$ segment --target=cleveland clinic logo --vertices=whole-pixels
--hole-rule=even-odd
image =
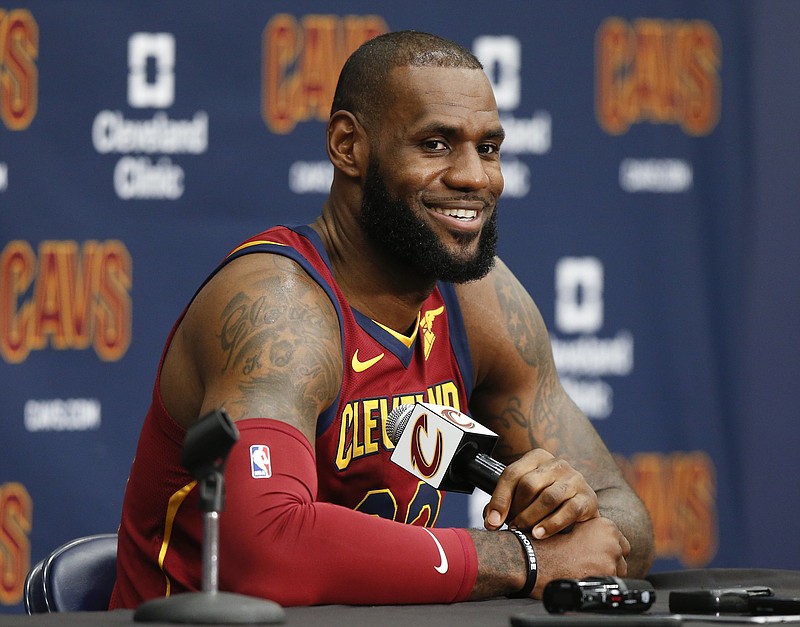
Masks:
[[[605,323],[605,303],[604,298],[605,274],[603,262],[598,257],[587,256],[583,257],[562,257],[555,266],[555,330],[559,333],[550,335],[554,358],[562,384],[569,395],[590,418],[601,419],[609,417],[613,410],[613,387],[604,379],[609,376],[627,376],[632,373],[634,362],[634,336],[629,330],[618,330],[614,336],[606,337],[599,335]]]
[[[139,110],[139,115],[127,117],[120,111],[107,109],[98,113],[92,126],[92,142],[98,153],[122,155],[114,168],[113,183],[117,196],[122,199],[176,200],[183,195],[185,188],[185,174],[183,168],[172,160],[172,156],[182,154],[201,154],[207,151],[209,118],[205,111],[197,111],[191,119],[173,119],[165,111],[175,102],[177,45],[172,33],[148,33],[138,32],[131,35],[128,41],[127,86],[127,103],[132,109]],[[149,110],[156,110],[148,115],[142,115]]]
[[[168,33],[136,33],[128,40],[128,104],[135,108],[167,108],[173,105],[175,93],[175,40],[173,35]],[[153,65],[152,79],[148,74],[148,65],[151,61]]]

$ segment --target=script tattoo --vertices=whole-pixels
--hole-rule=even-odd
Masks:
[[[562,403],[555,393],[555,385],[556,377],[553,369],[552,362],[546,361],[540,367],[539,372],[537,392],[535,396],[532,411],[532,415],[536,423],[534,428],[543,446],[555,454],[559,453],[562,443],[562,430],[560,426],[560,416],[562,408]],[[531,441],[535,440],[531,433]]]
[[[261,355],[260,351],[248,356],[242,356],[242,350],[248,343],[253,341],[253,334],[266,329],[270,323],[276,320],[278,312],[268,307],[266,296],[262,296],[252,303],[241,291],[231,301],[222,313],[222,328],[220,336],[222,349],[227,355],[226,363],[223,370],[227,370],[231,365],[232,360],[236,355],[235,363],[241,360],[246,361],[245,374],[249,374],[258,362]]]
[[[224,358],[223,371],[239,373],[239,388],[244,395],[237,401],[249,411],[269,409],[290,416],[297,412],[308,413],[328,397],[337,385],[336,356],[340,355],[337,334],[333,340],[329,331],[331,318],[336,319],[332,307],[326,307],[327,301],[320,302],[314,295],[307,279],[273,277],[261,280],[255,296],[243,290],[231,298],[220,317],[219,339]]]
[[[227,357],[224,370],[244,364],[243,371],[247,375],[262,366],[263,348],[269,346],[268,360],[270,365],[283,368],[289,364],[297,347],[306,345],[306,341],[311,338],[322,322],[322,314],[318,309],[288,300],[279,304],[272,302],[276,297],[262,296],[252,301],[240,292],[228,305],[222,315],[222,329],[220,335],[221,346]]]

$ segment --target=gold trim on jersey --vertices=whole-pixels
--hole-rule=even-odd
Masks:
[[[417,321],[414,325],[412,334],[409,336],[398,332],[378,322],[373,320],[375,323],[401,342],[408,348],[410,348],[417,336],[419,327],[420,317],[420,312],[417,316]]]
[[[288,245],[283,243],[267,240],[255,240],[253,241],[244,243],[239,246],[229,253],[228,256],[230,256],[246,248],[256,245],[264,244],[268,244],[282,246],[286,246]]]
[[[158,565],[165,577],[166,583],[166,589],[165,596],[170,596],[171,590],[171,582],[163,567],[171,537],[174,521],[180,507],[187,496],[196,485],[198,481],[192,481],[174,493],[169,500],[165,520],[164,535],[158,558]]]

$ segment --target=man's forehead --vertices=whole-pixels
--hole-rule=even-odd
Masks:
[[[441,66],[417,65],[405,65],[392,68],[389,73],[390,81],[394,87],[405,87],[413,89],[420,85],[434,86],[439,84],[451,87],[462,83],[468,91],[483,92],[487,90],[492,91],[487,77],[483,70],[476,68]]]
[[[496,114],[497,109],[492,89],[488,79],[482,70],[469,68],[428,66],[404,66],[395,68],[390,73],[389,91],[395,104],[401,108],[418,106],[427,107],[449,107],[462,108]]]

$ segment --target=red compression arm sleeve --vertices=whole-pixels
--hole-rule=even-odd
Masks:
[[[328,503],[316,502],[317,482],[314,454],[308,441],[296,428],[272,419],[249,419],[237,422],[241,438],[233,448],[226,465],[226,506],[220,517],[220,589],[271,599],[283,605],[445,603],[467,600],[477,578],[477,557],[474,544],[466,531],[458,529],[430,529],[389,521]]]

